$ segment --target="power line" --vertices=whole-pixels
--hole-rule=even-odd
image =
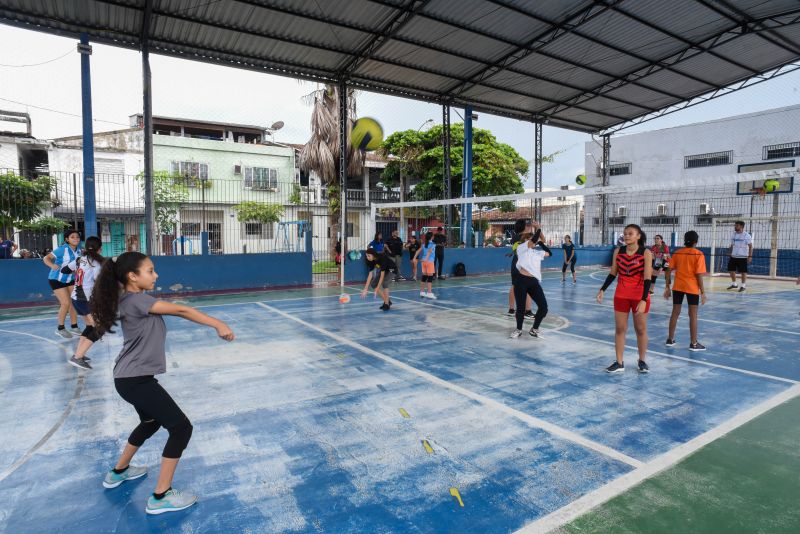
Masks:
[[[55,113],[76,117],[81,119],[83,115],[63,111],[30,104],[16,101],[4,98],[0,98],[3,101],[20,105],[32,108]],[[99,122],[123,126],[130,128],[130,124],[111,121],[101,119],[93,118],[93,122]]]
[[[31,64],[14,65],[4,64],[0,64],[0,67],[12,68],[16,68],[33,67],[44,65],[61,59],[74,52],[74,49],[70,49],[70,50],[62,55],[52,59],[43,62]]]

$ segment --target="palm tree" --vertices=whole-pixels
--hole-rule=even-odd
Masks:
[[[330,238],[330,252],[334,251],[338,234],[341,228],[341,216],[339,170],[339,117],[338,90],[335,85],[329,84],[303,97],[306,103],[313,106],[311,121],[311,136],[300,152],[299,159],[300,168],[308,173],[313,172],[319,177],[326,188],[328,195]],[[356,149],[348,142],[347,153],[347,176],[359,176],[363,171],[364,153]],[[348,136],[356,117],[355,90],[348,88],[347,100],[348,106],[347,128]]]

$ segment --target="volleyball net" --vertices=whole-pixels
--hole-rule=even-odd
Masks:
[[[549,245],[560,246],[567,234],[578,246],[605,246],[618,244],[625,227],[630,224],[639,225],[646,234],[649,247],[658,234],[671,249],[683,246],[685,232],[695,230],[699,237],[698,247],[709,257],[709,268],[712,273],[726,272],[735,221],[742,221],[753,239],[753,258],[749,268],[752,274],[774,277],[800,277],[800,168],[792,168],[701,177],[675,182],[651,184],[617,180],[614,186],[574,188],[509,195],[462,198],[421,198],[413,186],[402,192],[401,202],[373,202],[371,209],[371,219],[377,230],[399,229],[407,235],[424,233],[442,227],[447,230],[448,246],[499,247],[511,245],[515,220],[538,220]]]

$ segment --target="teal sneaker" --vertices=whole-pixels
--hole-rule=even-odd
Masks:
[[[108,471],[103,482],[103,486],[108,489],[116,488],[125,481],[136,479],[146,475],[147,473],[147,468],[143,466],[138,466],[131,465],[123,472],[118,474],[111,470]]]
[[[146,508],[146,513],[152,515],[178,511],[183,510],[193,505],[197,500],[197,496],[189,493],[183,493],[173,489],[169,489],[161,500],[157,499],[152,495],[149,497]]]

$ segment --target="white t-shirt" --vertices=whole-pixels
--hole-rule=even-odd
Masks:
[[[744,231],[740,233],[734,232],[731,239],[732,248],[731,257],[738,258],[747,258],[749,255],[749,245],[751,245],[753,241],[752,236]]]
[[[518,258],[517,265],[517,269],[523,269],[534,276],[537,280],[541,281],[542,277],[541,272],[541,263],[546,256],[546,252],[537,248],[529,248],[527,242],[521,244],[517,247],[516,252]]]
[[[74,262],[69,265],[75,271],[75,283],[71,297],[73,300],[86,301],[90,300],[95,281],[99,274],[102,266],[99,262],[96,262],[85,256],[81,256]]]

